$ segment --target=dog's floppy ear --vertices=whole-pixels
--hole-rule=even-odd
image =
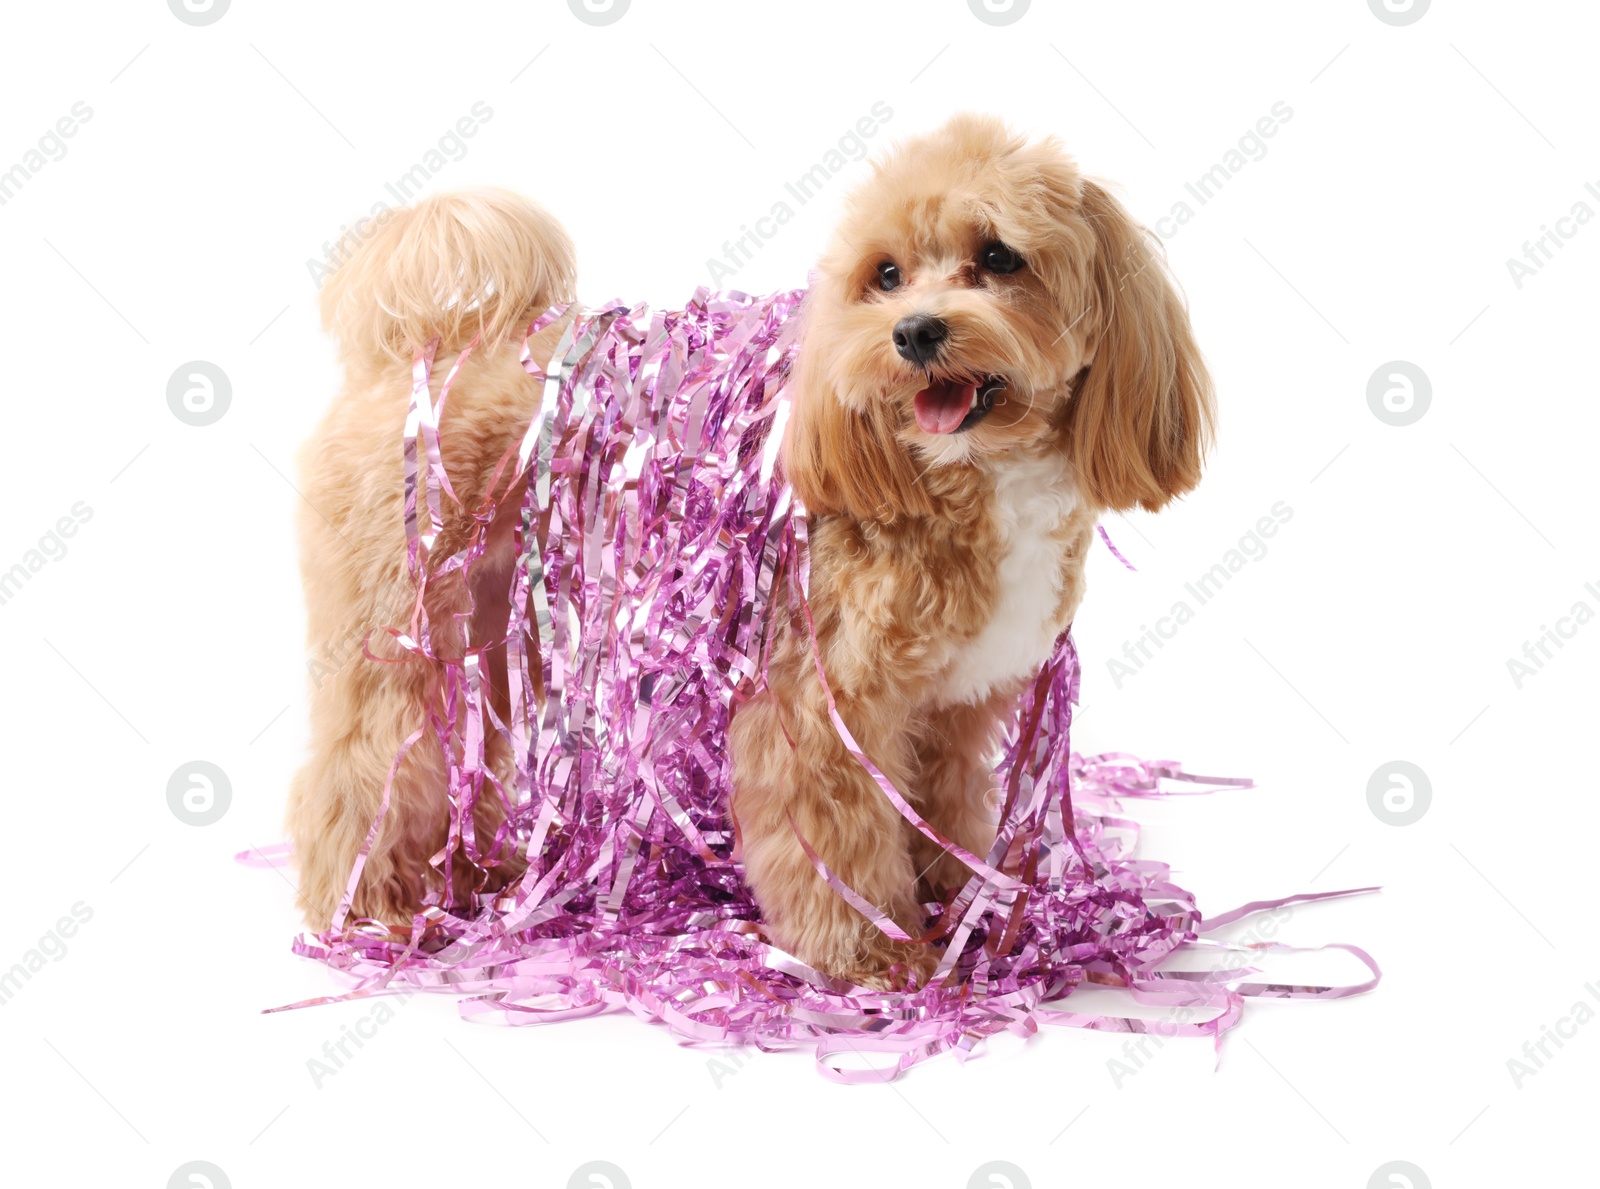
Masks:
[[[1154,511],[1198,484],[1203,456],[1210,445],[1213,416],[1211,382],[1193,338],[1186,310],[1144,228],[1133,221],[1121,204],[1100,186],[1085,181],[1080,212],[1093,231],[1095,250],[1089,293],[1097,318],[1090,361],[1078,380],[1069,407],[1070,453],[1075,470],[1093,502],[1118,511],[1140,506]]]
[[[885,405],[879,401],[861,410],[846,407],[828,384],[824,362],[808,357],[803,344],[790,390],[792,409],[783,444],[783,464],[785,476],[810,513],[821,515],[843,514],[854,519],[891,523],[909,516],[932,514],[932,504],[921,484],[910,453],[897,439]]]

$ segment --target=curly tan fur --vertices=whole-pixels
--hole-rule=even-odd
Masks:
[[[1084,559],[1095,520],[1106,508],[1158,508],[1195,485],[1211,430],[1211,389],[1181,302],[1145,232],[1052,141],[1028,143],[991,119],[967,116],[896,149],[855,194],[807,299],[784,470],[811,515],[814,644],[842,716],[868,755],[946,836],[983,857],[993,845],[992,766],[1004,716],[1082,600]],[[399,438],[408,401],[410,354],[434,336],[450,349],[481,333],[487,345],[459,375],[441,431],[446,469],[465,506],[477,506],[495,465],[530,420],[538,392],[518,363],[507,332],[571,290],[572,247],[544,211],[511,195],[493,192],[435,198],[403,213],[360,245],[329,282],[323,313],[347,360],[348,384],[301,459],[311,511],[302,518],[303,558],[313,641],[407,618]],[[923,931],[926,902],[961,884],[969,872],[904,823],[834,732],[803,622],[789,618],[776,631],[767,685],[739,708],[732,724],[735,817],[746,871],[773,942],[820,970],[874,987],[927,977],[938,955],[927,944],[893,942],[827,887],[801,849],[795,825],[835,873],[914,936]],[[337,904],[399,744],[422,720],[435,683],[420,666],[356,663],[313,690],[313,757],[294,783],[290,813],[308,922],[325,927]],[[441,757],[422,741],[397,772],[391,813],[357,890],[356,913],[399,923],[409,918],[445,829]],[[997,408],[962,433],[924,433],[912,412],[918,391],[936,381],[986,375],[1005,377]],[[485,624],[506,614],[511,541],[494,541],[472,592],[442,585],[440,613],[468,598]],[[910,314],[937,316],[950,328],[940,356],[925,367],[906,362],[891,341],[896,322]],[[983,247],[998,240],[1018,251],[1025,266],[1004,276],[981,267]],[[903,283],[888,293],[874,282],[885,261],[898,267]],[[517,856],[505,856],[497,882],[517,872]],[[534,347],[548,353],[560,328],[549,328]],[[504,687],[503,657],[488,678]]]

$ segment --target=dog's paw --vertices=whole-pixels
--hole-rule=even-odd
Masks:
[[[937,967],[941,954],[933,945],[926,943],[885,942],[859,958],[843,976],[848,981],[870,990],[901,992],[918,990],[926,986]]]

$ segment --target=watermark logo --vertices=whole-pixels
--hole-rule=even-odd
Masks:
[[[33,576],[46,568],[47,563],[61,560],[68,552],[67,540],[75,536],[81,526],[93,517],[95,511],[82,500],[71,506],[70,515],[64,515],[37,540],[36,547],[26,550],[20,561],[0,571],[0,605],[4,605],[16,598],[22,588],[32,581]]]
[[[32,178],[49,164],[63,159],[70,147],[64,142],[77,134],[82,124],[89,122],[95,113],[84,101],[78,101],[37,139],[36,146],[28,149],[17,163],[7,169],[0,163],[0,207],[4,205],[16,196]]]
[[[993,26],[1006,26],[1019,21],[1029,9],[1032,0],[968,0],[969,8],[980,21]]]
[[[231,0],[168,0],[168,6],[175,16],[184,23],[193,26],[207,26],[221,19],[230,6]]]
[[[1188,1025],[1195,1023],[1203,1008],[1183,1004],[1167,1018],[1146,1021],[1142,1035],[1124,1042],[1120,1057],[1107,1058],[1106,1067],[1115,1089],[1120,1090],[1130,1080],[1149,1066],[1165,1048],[1167,1040],[1183,1034]],[[1219,974],[1234,974],[1255,961],[1260,950],[1274,944],[1274,939],[1294,916],[1293,906],[1283,905],[1259,915],[1249,929],[1235,939],[1212,965],[1210,970]]]
[[[1580,200],[1572,205],[1567,215],[1555,219],[1553,228],[1550,224],[1541,224],[1539,237],[1522,243],[1522,259],[1506,258],[1506,267],[1515,288],[1519,290],[1524,286],[1526,279],[1537,275],[1569,241],[1577,235],[1580,228],[1594,220],[1594,210],[1586,201]],[[1600,188],[1592,181],[1584,184],[1588,195],[1600,201]]]
[[[231,1189],[231,1182],[225,1173],[216,1165],[206,1161],[191,1161],[176,1169],[169,1178],[168,1189]]]
[[[232,394],[231,382],[225,372],[216,364],[202,360],[192,360],[180,366],[172,373],[167,386],[167,402],[174,415],[189,426],[201,427],[213,424],[222,418],[230,406]]]
[[[1514,1057],[1507,1060],[1507,1068],[1516,1089],[1520,1091],[1528,1078],[1535,1076],[1553,1058],[1552,1045],[1557,1052],[1578,1035],[1578,1030],[1596,1018],[1596,1008],[1587,1002],[1578,999],[1567,1014],[1559,1018],[1553,1026],[1547,1024],[1541,1025],[1541,1035],[1536,1039],[1526,1042],[1522,1048],[1522,1060]],[[1600,1002],[1600,986],[1592,982],[1585,985],[1584,989],[1593,1001]]]
[[[736,274],[769,241],[778,235],[781,228],[795,217],[797,208],[805,205],[852,163],[865,159],[869,152],[868,140],[893,117],[894,111],[887,102],[879,100],[835,141],[833,145],[806,171],[784,185],[785,197],[774,202],[766,215],[756,218],[753,224],[741,224],[741,236],[724,242],[721,256],[707,258],[706,267],[712,283],[719,285]]]
[[[1173,203],[1167,215],[1154,221],[1155,232],[1165,241],[1171,239],[1213,199],[1251,163],[1262,160],[1269,151],[1267,140],[1277,135],[1281,127],[1292,120],[1295,110],[1285,101],[1279,100],[1238,138],[1234,146],[1229,148],[1208,170],[1183,186],[1189,197]]]
[[[175,770],[169,779],[167,790],[167,802],[174,816],[186,825],[207,826],[221,820],[231,804],[231,781],[220,767],[207,761],[196,760],[186,763]]]
[[[339,1039],[326,1041],[322,1047],[320,1057],[307,1058],[306,1066],[315,1088],[320,1090],[328,1080],[344,1069],[365,1044],[376,1037],[379,1029],[396,1018],[398,1007],[407,1005],[412,1000],[412,992],[403,992],[382,997],[371,1011],[359,1017],[353,1024],[341,1024]]]
[[[1517,690],[1522,689],[1527,680],[1541,672],[1547,662],[1554,658],[1555,652],[1564,648],[1566,642],[1572,640],[1580,629],[1595,618],[1595,610],[1585,599],[1579,599],[1571,607],[1566,615],[1557,617],[1553,628],[1547,624],[1540,624],[1540,634],[1532,641],[1524,641],[1521,658],[1509,657],[1505,664]],[[1591,581],[1583,587],[1586,593],[1600,602],[1600,584]]]
[[[1431,781],[1420,767],[1407,761],[1394,760],[1380,766],[1370,777],[1367,788],[1367,801],[1372,812],[1379,821],[1392,826],[1407,826],[1415,823],[1425,815],[1431,803]]]
[[[568,0],[568,5],[573,14],[581,21],[592,26],[605,26],[615,23],[625,15],[631,5],[631,0]]]
[[[371,605],[380,610],[371,623],[354,625],[340,637],[322,642],[307,659],[306,666],[313,688],[320,689],[328,680],[337,678],[356,662],[367,659],[370,650],[374,663],[384,655],[387,635],[379,629],[393,622],[393,615],[404,619],[415,598],[415,586],[408,574],[403,576],[374,596]],[[384,609],[391,609],[392,615],[384,615]]]
[[[748,1063],[750,1058],[741,1054],[738,1049],[728,1049],[725,1059],[714,1057],[707,1060],[707,1068],[713,1081],[714,1087],[720,1090],[726,1080],[732,1077]]]
[[[616,1165],[603,1161],[591,1161],[582,1165],[573,1172],[568,1182],[568,1189],[631,1189],[631,1182],[627,1175]]]
[[[80,900],[71,906],[70,915],[62,915],[50,929],[8,969],[0,969],[0,1007],[9,1003],[34,976],[44,970],[47,964],[62,961],[68,954],[68,941],[74,937],[82,925],[93,919],[93,908]]]
[[[1176,1035],[1177,1030],[1191,1023],[1197,1013],[1197,1008],[1184,1006],[1177,1009],[1168,1020],[1150,1020],[1145,1031],[1137,1041],[1131,1038],[1122,1045],[1122,1058],[1107,1058],[1106,1066],[1115,1089],[1121,1090],[1126,1082],[1144,1070],[1155,1055],[1163,1050],[1166,1042],[1162,1034]]]
[[[1431,4],[1431,0],[1368,0],[1368,6],[1379,20],[1391,26],[1406,26],[1414,23],[1424,16]]]
[[[1407,1161],[1391,1161],[1379,1167],[1369,1178],[1368,1189],[1431,1189],[1431,1182],[1427,1175],[1417,1166]]]
[[[1432,393],[1431,382],[1425,372],[1416,364],[1402,360],[1392,360],[1380,366],[1372,373],[1367,385],[1367,402],[1374,415],[1386,424],[1397,427],[1408,426],[1421,419],[1430,406]]]
[[[1284,501],[1277,501],[1238,541],[1236,546],[1225,551],[1219,561],[1193,581],[1183,584],[1186,597],[1175,600],[1167,614],[1156,618],[1154,625],[1140,624],[1140,636],[1125,641],[1121,657],[1107,657],[1107,667],[1115,688],[1120,690],[1126,682],[1139,673],[1178,632],[1239,573],[1251,563],[1265,557],[1269,551],[1267,543],[1294,516],[1294,510]]]
[[[1004,1161],[990,1161],[978,1167],[969,1178],[968,1189],[1031,1189],[1031,1181],[1025,1172],[1014,1164]]]
[[[424,194],[428,187],[449,164],[462,160],[470,150],[469,140],[494,118],[495,110],[485,101],[479,100],[435,141],[406,172],[384,183],[385,193],[395,200],[393,205],[386,199],[377,199],[370,206],[368,213],[341,227],[337,235],[322,245],[322,259],[307,258],[306,263],[311,280],[320,289],[326,279],[392,218],[396,206],[403,206]]]

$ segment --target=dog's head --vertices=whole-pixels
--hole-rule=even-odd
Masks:
[[[898,147],[855,193],[807,298],[792,422],[785,446],[786,474],[810,509],[884,521],[931,511],[925,475],[933,468],[999,460],[1015,450],[1059,449],[1086,499],[1103,508],[1157,508],[1196,485],[1211,426],[1211,388],[1183,306],[1145,232],[1104,189],[1082,178],[1071,158],[1052,139],[1030,144],[993,119],[961,115],[940,130]]]

